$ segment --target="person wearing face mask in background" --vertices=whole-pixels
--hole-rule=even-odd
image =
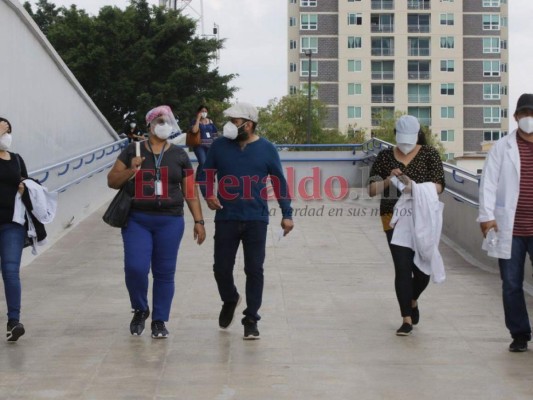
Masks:
[[[484,239],[482,247],[492,257],[497,257],[502,281],[502,294],[506,327],[510,332],[512,340],[508,350],[512,352],[523,352],[527,350],[531,335],[531,327],[526,306],[523,288],[526,254],[533,260],[533,94],[521,94],[518,100],[514,117],[518,124],[518,129],[494,143],[486,158],[482,174],[479,193],[479,211],[478,220]],[[497,236],[491,240],[487,240],[487,234]]]
[[[380,208],[380,216],[394,264],[395,270],[395,290],[403,321],[401,327],[395,332],[399,336],[408,336],[412,331],[412,326],[418,324],[420,316],[418,305],[418,299],[427,286],[431,277],[422,272],[414,263],[415,253],[411,248],[396,245],[391,243],[394,231],[390,224],[393,217],[394,208],[401,194],[400,189],[404,189],[407,193],[411,190],[410,180],[417,183],[434,182],[438,193],[442,193],[445,183],[443,165],[437,150],[427,144],[424,134],[417,119],[409,115],[405,115],[396,120],[395,131],[397,146],[383,150],[379,153],[371,168],[368,191],[371,198],[381,193]]]
[[[145,139],[142,133],[137,126],[137,123],[134,121],[129,121],[124,128],[124,134],[128,137],[129,141],[129,143],[137,141],[141,141]]]
[[[23,225],[13,222],[17,192],[23,195],[25,187],[21,181],[29,175],[24,162],[20,155],[9,151],[12,141],[12,125],[5,119],[0,117],[0,262],[8,311],[7,338],[9,342],[17,341],[25,332],[24,326],[20,322],[21,300],[20,263],[26,235],[26,230]]]
[[[122,228],[125,262],[125,279],[134,316],[130,324],[130,334],[139,336],[143,333],[146,319],[151,315],[147,297],[149,280],[148,275],[151,269],[153,278],[152,315],[151,329],[153,339],[167,338],[169,333],[165,325],[169,318],[174,291],[174,279],[178,251],[184,230],[183,208],[185,201],[194,219],[193,234],[199,246],[205,239],[205,231],[201,207],[192,167],[186,151],[166,141],[172,133],[178,130],[177,123],[169,106],[158,106],[146,114],[146,122],[149,129],[149,137],[147,141],[130,144],[120,155],[108,175],[108,186],[118,190],[132,178],[135,189],[129,217],[126,227]],[[136,155],[136,148],[140,148],[140,154]]]
[[[206,180],[198,183],[210,209],[215,210],[214,261],[213,269],[220,296],[223,303],[219,316],[219,327],[225,329],[229,327],[241,298],[234,282],[233,272],[237,251],[242,241],[244,257],[244,269],[246,277],[246,308],[243,312],[244,340],[259,339],[257,323],[260,319],[258,312],[262,302],[264,280],[263,269],[269,213],[267,202],[268,194],[266,188],[267,178],[271,178],[274,194],[282,211],[281,228],[285,236],[293,229],[292,212],[290,195],[277,150],[269,141],[258,136],[255,131],[258,120],[258,111],[253,105],[246,103],[238,103],[224,111],[224,115],[230,119],[223,128],[223,137],[214,141],[209,151],[204,165]],[[218,181],[218,196],[214,194],[212,181],[215,173]]]
[[[212,120],[208,118],[208,108],[204,105],[200,105],[197,110],[197,114],[195,119],[191,123],[190,131],[194,134],[200,134],[201,140],[201,145],[195,146],[194,145],[193,150],[198,162],[196,173],[196,177],[197,181],[203,181],[204,179],[203,168],[207,155],[209,149],[214,139],[218,137],[218,131]]]

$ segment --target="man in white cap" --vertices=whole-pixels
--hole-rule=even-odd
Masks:
[[[264,280],[263,269],[269,213],[267,201],[270,193],[266,185],[270,179],[282,213],[281,227],[285,236],[293,229],[292,212],[290,195],[277,150],[269,141],[258,136],[255,132],[258,120],[258,111],[253,105],[246,103],[238,103],[223,112],[230,121],[225,124],[222,137],[213,142],[204,165],[206,182],[198,182],[210,209],[216,210],[214,245],[214,274],[223,305],[219,317],[219,328],[226,329],[232,323],[235,311],[240,302],[241,298],[234,283],[233,272],[238,247],[242,241],[244,257],[244,269],[246,276],[246,308],[243,312],[244,340],[259,339],[257,323],[260,319],[258,312],[262,302]],[[218,194],[214,194],[212,184],[216,173],[218,184]]]

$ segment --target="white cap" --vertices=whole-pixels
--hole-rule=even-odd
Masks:
[[[223,112],[224,116],[231,118],[240,118],[252,121],[258,123],[258,113],[257,108],[252,105],[248,103],[237,103],[232,106]]]
[[[420,125],[416,117],[409,115],[404,115],[397,120],[395,125],[396,133],[396,143],[412,144],[416,144],[418,140],[418,134],[420,130]]]

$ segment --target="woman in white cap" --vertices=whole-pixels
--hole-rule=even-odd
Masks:
[[[417,119],[409,115],[405,115],[396,120],[395,131],[397,145],[393,148],[384,150],[379,153],[371,169],[368,190],[371,197],[382,194],[380,205],[380,215],[395,267],[395,289],[403,321],[401,327],[395,332],[399,336],[407,336],[411,333],[413,325],[418,324],[420,316],[418,306],[419,297],[429,283],[430,276],[423,273],[414,263],[415,252],[410,248],[396,245],[391,243],[394,230],[390,225],[393,215],[395,205],[401,194],[400,189],[409,192],[411,180],[417,183],[435,182],[437,193],[441,193],[445,185],[443,166],[438,151],[427,143],[423,132]]]
[[[205,232],[200,203],[195,185],[193,170],[186,152],[182,149],[167,142],[168,137],[177,130],[177,123],[170,108],[166,106],[158,106],[147,113],[146,122],[149,129],[149,140],[139,143],[131,143],[119,156],[108,176],[108,186],[118,190],[132,178],[135,185],[135,192],[127,225],[122,230],[125,260],[125,279],[134,315],[130,325],[130,334],[139,336],[143,333],[146,319],[151,315],[148,303],[148,275],[151,268],[153,279],[152,321],[151,325],[152,337],[156,339],[166,338],[169,333],[164,324],[169,318],[175,285],[174,280],[178,250],[184,230],[183,208],[185,201],[194,219],[194,239],[201,245],[205,239]]]

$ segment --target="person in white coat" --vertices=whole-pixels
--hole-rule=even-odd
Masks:
[[[486,159],[481,179],[479,198],[479,212],[478,221],[485,239],[482,247],[489,255],[498,259],[502,284],[502,293],[506,326],[509,330],[513,340],[509,347],[510,352],[523,352],[527,350],[531,335],[531,327],[527,311],[523,287],[526,253],[533,259],[533,173],[533,100],[533,94],[522,94],[518,100],[514,117],[518,124],[518,129],[496,142],[491,149]]]

